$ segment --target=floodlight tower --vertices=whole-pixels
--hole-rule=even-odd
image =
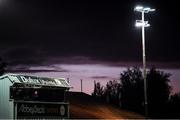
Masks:
[[[134,10],[138,12],[141,12],[142,19],[140,20],[136,20],[136,27],[142,27],[142,50],[143,54],[142,52],[143,60],[143,70],[144,86],[144,97],[145,113],[145,117],[148,118],[148,107],[147,92],[147,84],[146,75],[147,77],[146,72],[146,61],[145,46],[145,27],[149,27],[151,25],[147,23],[149,22],[148,21],[144,21],[144,14],[147,13],[155,11],[155,9],[152,9],[148,7],[138,6],[136,6]]]

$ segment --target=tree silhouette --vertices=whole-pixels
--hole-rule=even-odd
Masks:
[[[119,97],[121,89],[121,87],[120,83],[119,83],[115,80],[111,81],[109,81],[106,85],[106,86],[104,90],[105,90],[105,93],[106,101],[113,104],[119,104]]]
[[[167,112],[169,114],[166,114],[170,117],[168,118],[180,118],[180,110],[179,112],[180,104],[180,93],[176,93],[172,95],[171,96],[169,102],[169,104]]]
[[[0,60],[0,76],[4,74],[5,72],[6,64],[2,59],[1,57]]]
[[[170,103],[173,104],[174,107],[180,108],[180,93],[176,93],[173,95],[171,95],[170,99]],[[174,110],[176,110],[175,108]]]
[[[143,82],[142,73],[139,68],[135,67],[131,68],[129,68],[125,71],[122,71],[124,72],[120,74],[120,80],[122,85],[121,98],[122,107],[126,109],[128,109],[138,111],[140,112],[141,111],[143,106],[142,105],[144,96],[143,98]]]
[[[169,81],[170,74],[159,71],[154,68],[152,68],[147,74],[147,84],[148,82],[147,89],[148,103],[149,111],[149,115],[152,117],[158,117],[163,115],[165,111],[165,108],[168,102],[171,90],[171,88],[169,84],[170,79]],[[143,106],[142,106],[144,102],[144,89],[142,73],[139,68],[135,67],[131,68],[129,68],[121,74],[120,78],[122,86],[122,97],[121,99],[122,103],[122,107],[128,109],[134,110],[140,112],[144,111]]]
[[[144,113],[144,81],[141,70],[136,67],[132,67],[134,68],[129,68],[121,73],[120,76],[120,83],[116,81],[109,81],[106,85],[106,87],[101,86],[100,83],[95,84],[94,95],[99,96],[101,96],[101,99],[103,99],[111,103],[118,105],[121,103],[121,107],[125,109],[132,110],[137,112]],[[170,74],[162,71],[156,70],[154,67],[147,72],[147,88],[148,106],[149,110],[148,114],[149,114],[151,118],[163,118],[167,115],[168,108],[177,108],[176,105],[179,105],[180,97],[179,93],[178,95],[171,96],[171,101],[169,102],[170,95],[171,91],[171,86],[169,85],[170,79],[169,80]]]
[[[165,73],[161,71],[159,71],[154,68],[153,68],[148,72],[147,77],[148,87],[147,91],[148,101],[149,110],[150,114],[155,115],[156,117],[157,113],[160,114],[164,112],[165,108],[165,106],[166,106],[169,99],[170,94],[171,90],[171,88],[169,84],[170,80],[169,79],[170,75],[169,73]]]
[[[101,100],[103,98],[104,94],[104,87],[99,83],[101,82],[97,82],[97,84],[95,81],[94,88],[94,92],[92,93],[92,97],[93,95],[96,99]]]

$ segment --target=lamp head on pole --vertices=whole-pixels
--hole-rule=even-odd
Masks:
[[[136,6],[134,10],[138,12],[142,12],[146,13],[155,11],[155,9],[151,9],[150,7],[137,6]]]
[[[135,26],[138,27],[143,27],[141,26],[145,27],[149,27],[151,25],[147,22],[149,21],[146,21],[142,22],[142,20],[136,20]]]
[[[140,12],[144,14],[145,13],[147,13],[155,11],[155,9],[151,9],[150,7],[136,6],[134,9],[135,11]],[[148,27],[151,25],[147,23],[149,22],[148,21],[140,20],[136,20],[135,26],[138,27]]]
[[[141,12],[142,11],[144,7],[142,6],[137,6],[134,8],[134,12],[135,11]]]

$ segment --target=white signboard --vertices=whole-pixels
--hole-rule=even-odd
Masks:
[[[14,75],[8,75],[9,79],[14,83],[19,83],[32,84],[39,85],[50,86],[65,87],[70,87],[66,80],[65,79],[61,79],[45,78],[41,77],[29,76],[20,75],[16,75],[12,74]]]

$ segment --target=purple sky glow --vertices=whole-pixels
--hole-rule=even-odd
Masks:
[[[110,66],[98,64],[54,64],[54,65],[50,67],[41,66],[28,68],[31,70],[52,70],[52,72],[36,72],[32,73],[22,72],[22,74],[25,74],[39,76],[47,77],[60,78],[69,78],[70,82],[70,85],[74,88],[71,88],[71,91],[80,91],[80,79],[84,80],[83,81],[83,91],[89,94],[90,94],[93,92],[94,84],[94,79],[96,82],[100,82],[104,87],[106,85],[107,81],[112,80],[119,80],[120,73],[128,68],[124,67],[118,66]],[[172,93],[174,93],[180,91],[180,87],[179,89],[180,83],[180,79],[179,81],[180,75],[180,69],[159,69],[161,70],[168,73],[171,73],[172,75],[170,78],[171,82],[169,84],[173,86],[173,90]]]

